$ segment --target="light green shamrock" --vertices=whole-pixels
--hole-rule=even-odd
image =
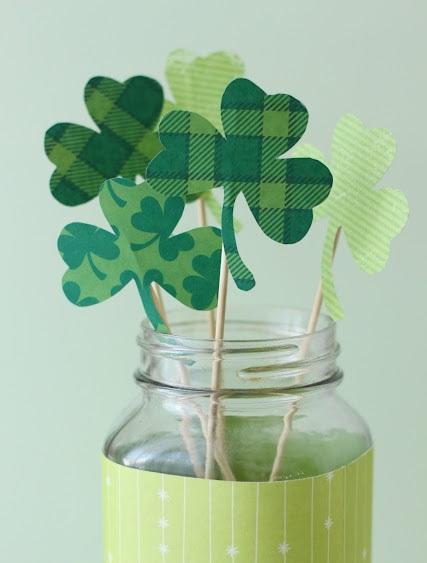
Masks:
[[[199,114],[215,126],[223,134],[221,116],[221,103],[222,95],[226,87],[233,79],[244,76],[245,70],[244,63],[237,55],[227,52],[214,52],[204,57],[198,56],[190,51],[179,49],[170,53],[166,62],[165,75],[175,102],[166,102],[164,112],[172,110],[184,110]]]
[[[401,191],[389,188],[373,189],[392,163],[396,150],[396,143],[392,134],[386,129],[369,129],[354,115],[347,114],[340,119],[333,134],[331,159],[328,164],[325,157],[315,146],[302,145],[295,150],[294,156],[315,158],[329,165],[334,178],[332,190],[328,198],[314,210],[314,218],[328,218],[329,222],[322,258],[321,271],[322,288],[325,304],[329,313],[335,320],[343,318],[343,310],[334,285],[332,268],[333,264],[334,244],[338,229],[342,228],[352,255],[362,270],[368,273],[376,273],[384,268],[389,257],[391,241],[403,228],[407,220],[409,210],[407,199]]]

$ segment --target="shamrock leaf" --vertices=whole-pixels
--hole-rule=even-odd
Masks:
[[[181,250],[191,250],[193,246],[193,240],[189,234],[184,234],[169,239],[171,234],[183,213],[185,205],[185,201],[180,197],[171,197],[166,200],[164,210],[161,207],[158,201],[154,198],[146,197],[141,204],[141,210],[132,217],[132,223],[134,227],[145,232],[155,233],[154,237],[149,242],[150,244],[159,238],[159,254],[166,260],[171,261],[175,260]],[[136,244],[132,246],[132,250],[140,250],[148,244],[146,243],[141,244]]]
[[[71,269],[79,268],[86,256],[95,275],[101,280],[105,279],[106,274],[97,267],[94,261],[94,256],[106,260],[115,260],[119,255],[119,250],[115,243],[115,237],[109,233],[91,225],[79,223],[75,223],[68,226],[59,239],[58,246],[64,260]]]
[[[217,290],[212,273],[217,271],[220,267],[221,255],[221,251],[217,250],[210,257],[203,255],[196,256],[193,260],[193,269],[198,275],[188,276],[184,281],[184,288],[193,295],[191,301],[194,308],[199,309],[205,309],[215,296]]]
[[[88,224],[74,223],[65,227],[58,240],[58,248],[69,269],[63,277],[63,291],[71,302],[80,306],[87,306],[101,302],[116,294],[131,281],[135,282],[147,314],[155,328],[162,331],[167,330],[151,297],[150,284],[155,281],[166,291],[182,303],[194,308],[209,309],[216,306],[219,277],[219,263],[211,258],[220,253],[221,245],[220,230],[209,227],[203,227],[176,235],[172,234],[183,212],[185,200],[178,196],[166,197],[153,190],[147,182],[141,184],[122,178],[105,181],[101,189],[99,201],[104,214],[112,228],[112,232]],[[208,261],[211,265],[209,269],[209,284],[200,290],[198,299],[194,299],[194,292],[186,280],[201,274],[197,268],[199,259]]]
[[[165,71],[167,81],[175,101],[165,103],[163,114],[175,109],[191,111],[202,116],[215,126],[218,131],[223,132],[221,118],[221,97],[227,85],[234,79],[244,75],[245,69],[243,61],[235,54],[228,52],[215,52],[203,57],[185,49],[178,49],[169,54]],[[206,191],[186,198],[190,203],[201,197],[214,218],[220,222],[221,213],[219,204],[212,192]],[[239,224],[235,220],[235,227],[239,230]]]
[[[286,94],[268,95],[251,81],[244,79],[235,79],[227,87],[221,100],[221,114],[225,137],[208,121],[200,115],[184,111],[172,111],[164,117],[160,124],[160,139],[164,148],[149,164],[146,175],[153,187],[161,193],[169,195],[191,196],[216,187],[224,187],[224,203],[222,213],[222,232],[224,247],[231,273],[238,287],[245,290],[251,289],[255,283],[253,276],[241,259],[237,247],[233,222],[235,200],[240,193],[244,195],[255,219],[265,234],[272,239],[283,244],[293,244],[302,239],[310,228],[313,217],[312,208],[320,204],[328,196],[332,183],[332,176],[328,168],[317,160],[306,158],[278,158],[296,144],[306,129],[308,118],[308,111],[298,100]]]
[[[330,167],[334,176],[334,185],[330,197],[316,209],[316,218],[328,218],[329,222],[322,260],[322,285],[326,306],[333,319],[343,318],[343,310],[335,289],[332,270],[334,242],[338,228],[342,228],[352,255],[363,271],[373,273],[381,271],[385,266],[389,256],[391,241],[403,228],[407,220],[409,208],[406,198],[400,190],[387,188],[373,189],[392,163],[395,155],[396,143],[391,133],[384,129],[369,129],[354,115],[344,115],[338,122],[333,137]],[[310,146],[302,146],[295,152],[299,156],[310,156],[325,161],[325,157],[318,150]]]
[[[80,299],[81,295],[81,289],[79,285],[74,282],[70,281],[63,284],[63,290],[65,295],[66,295],[70,302],[79,306],[87,306],[99,303],[98,302],[98,299],[93,297],[87,297],[83,299]]]
[[[98,195],[99,187],[105,179],[120,175],[131,178],[144,173],[147,164],[161,148],[157,134],[153,131],[158,121],[163,105],[163,94],[161,86],[153,79],[142,76],[135,76],[121,83],[105,77],[93,77],[86,85],[84,96],[85,102],[90,115],[99,128],[98,132],[83,126],[67,123],[58,123],[48,130],[45,137],[45,150],[48,157],[56,167],[50,182],[51,191],[54,197],[66,205],[77,205],[88,201]]]

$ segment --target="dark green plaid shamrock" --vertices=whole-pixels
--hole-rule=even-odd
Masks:
[[[303,238],[310,228],[313,217],[312,208],[320,204],[329,194],[332,184],[332,176],[328,168],[319,161],[308,158],[278,158],[296,144],[305,131],[308,120],[308,111],[298,100],[286,94],[268,95],[248,79],[236,79],[229,84],[222,97],[221,112],[225,138],[206,119],[194,113],[183,111],[174,111],[166,115],[160,124],[160,139],[165,149],[150,162],[146,174],[152,186],[162,194],[189,196],[220,186],[224,187],[224,203],[222,213],[222,232],[224,247],[231,273],[238,287],[244,290],[251,289],[255,283],[254,277],[242,261],[237,248],[233,223],[234,204],[239,193],[243,192],[255,219],[266,235],[279,243],[288,244],[296,243]]]
[[[58,240],[59,251],[69,268],[63,278],[63,290],[69,300],[79,306],[89,306],[103,301],[114,295],[133,280],[136,284],[145,310],[155,329],[162,331],[168,331],[151,297],[150,286],[154,281],[181,303],[196,309],[206,310],[216,307],[219,277],[221,246],[221,232],[213,227],[201,227],[176,235],[171,234],[182,216],[186,200],[178,195],[167,197],[152,189],[147,182],[138,184],[123,177],[105,181],[101,189],[99,198],[102,210],[113,231],[109,231],[83,223],[73,223],[65,227]]]
[[[159,83],[151,78],[140,76],[135,76],[121,83],[106,77],[94,77],[87,83],[84,95],[85,102],[90,115],[99,128],[100,132],[72,123],[58,123],[48,130],[45,137],[45,150],[48,157],[56,166],[50,182],[51,191],[55,198],[66,205],[77,205],[88,201],[97,196],[104,180],[118,175],[133,179],[138,174],[144,175],[147,164],[161,149],[157,133],[153,131],[156,126],[163,107],[163,92]]]

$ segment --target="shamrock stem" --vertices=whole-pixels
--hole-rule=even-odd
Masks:
[[[341,227],[334,224],[330,223],[327,232],[322,255],[321,276],[321,282],[323,298],[328,312],[334,320],[343,319],[343,310],[338,296],[336,290],[333,277],[333,263],[341,230]]]
[[[99,269],[95,264],[90,251],[87,255],[89,263],[94,273],[97,277],[101,281],[107,278],[106,274]]]
[[[142,303],[147,315],[155,330],[165,333],[169,333],[169,330],[160,313],[154,302],[152,294],[149,288],[144,287],[140,281],[135,280],[138,288]]]
[[[321,309],[323,302],[323,294],[322,283],[320,280],[313,304],[309,321],[308,323],[306,332],[309,335],[314,332],[319,318]],[[340,238],[342,228],[339,226],[335,233],[332,252],[332,257],[331,261],[333,264],[336,254],[337,248]],[[306,339],[304,345],[305,348],[303,356],[305,357],[309,340],[310,339]]]
[[[233,193],[227,196],[226,192],[222,212],[222,233],[223,243],[228,265],[231,274],[238,288],[242,290],[247,291],[253,288],[255,284],[254,278],[251,272],[243,262],[239,254],[236,241],[233,216],[234,216],[234,206],[237,193]]]
[[[160,234],[156,234],[153,238],[148,241],[147,242],[138,244],[139,243],[131,243],[131,249],[134,251],[139,251],[144,249],[152,245],[156,240],[160,238]]]

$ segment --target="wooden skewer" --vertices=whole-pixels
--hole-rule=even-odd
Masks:
[[[196,409],[198,415],[201,423],[203,433],[207,442],[212,445],[212,450],[207,457],[212,465],[210,472],[212,471],[214,456],[224,477],[229,480],[233,480],[234,476],[228,463],[227,458],[221,446],[224,442],[223,429],[223,424],[218,424],[217,435],[220,438],[215,448],[214,437],[211,433],[211,440],[209,440],[209,419],[200,409]],[[180,426],[183,439],[190,457],[196,476],[200,477],[204,475],[200,465],[193,437],[191,436],[190,419],[189,415],[184,415]],[[208,311],[209,335],[217,341],[223,339],[225,316],[225,306],[228,278],[228,271],[225,258],[220,265],[224,264],[226,269],[225,281],[224,302],[222,316],[222,323],[220,323],[220,329],[221,337],[217,338],[216,333],[215,310]],[[170,327],[160,288],[157,284],[153,284],[151,288],[152,297],[165,325],[170,331]],[[198,200],[198,207],[199,223],[202,227],[207,226],[206,204],[201,196]],[[189,384],[187,371],[184,365],[180,363],[180,380],[182,384],[187,385]],[[221,367],[220,362],[214,360],[213,367],[214,379],[219,381],[220,377]],[[218,421],[218,414],[217,405],[214,420]],[[218,355],[216,348],[215,355]],[[213,429],[215,432],[215,425]]]
[[[276,480],[281,467],[283,456],[285,449],[286,443],[292,429],[292,420],[298,409],[297,403],[299,399],[294,401],[291,405],[289,410],[284,417],[284,423],[283,430],[280,437],[278,442],[277,449],[280,453],[280,455],[276,455],[272,468],[270,479],[270,483]]]
[[[170,326],[167,317],[166,308],[165,310],[164,302],[160,286],[156,283],[152,285],[152,295],[155,302],[156,306],[165,325],[170,332]]]
[[[204,472],[203,467],[198,454],[196,444],[191,432],[191,418],[187,413],[183,413],[182,420],[180,426],[182,437],[190,458],[194,472],[197,477],[202,478]],[[151,286],[151,292],[154,303],[160,314],[165,325],[170,331],[170,327],[161,295],[160,288],[157,284]],[[184,365],[179,361],[180,380],[181,384],[188,385],[188,375]]]
[[[210,402],[207,429],[206,460],[205,465],[205,478],[210,480],[213,476],[215,450],[218,450],[218,455],[223,462],[225,470],[224,476],[226,480],[236,480],[226,457],[224,442],[224,431],[222,421],[218,425],[218,420],[221,416],[218,391],[221,386],[221,375],[222,367],[221,356],[224,333],[228,280],[228,267],[224,247],[222,250],[217,312],[216,321],[213,359],[211,381],[211,388],[212,392]]]
[[[205,202],[201,196],[197,199],[198,213],[198,217],[200,226],[205,227],[207,226],[207,221],[206,206]],[[208,315],[209,333],[211,338],[215,338],[215,310],[209,310]]]
[[[289,411],[284,417],[284,422],[282,431],[278,441],[276,453],[270,478],[271,482],[276,479],[282,463],[286,444],[291,428],[292,420],[298,410],[298,398]],[[322,284],[320,280],[316,293],[306,331],[306,337],[301,347],[300,358],[303,361],[306,357],[310,343],[311,337],[316,328],[323,302],[323,297]],[[332,259],[336,258],[335,257],[342,229],[340,226],[335,234]]]
[[[191,433],[191,418],[188,414],[184,414],[180,426],[182,437],[187,450],[196,476],[200,478],[204,477],[204,468],[200,461],[195,441]],[[157,284],[153,285],[151,289],[153,300],[159,312],[166,327],[170,330],[170,326],[161,296],[161,289]],[[199,406],[191,401],[188,402],[192,404],[199,419],[204,437],[207,441],[208,432],[207,430],[208,422],[208,418]],[[230,473],[225,455],[220,451],[215,451],[215,458],[223,476],[230,478]],[[178,367],[180,375],[180,383],[188,387],[190,383],[187,370],[185,365],[179,362]]]

